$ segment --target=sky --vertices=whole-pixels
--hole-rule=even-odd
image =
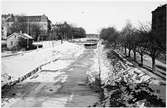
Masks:
[[[49,0],[18,0],[2,0],[1,3],[1,8],[2,14],[13,13],[13,14],[34,15],[41,15],[45,14],[50,19],[53,24],[57,23],[61,23],[65,21],[68,23],[74,25],[72,26],[83,27],[86,31],[86,33],[99,33],[102,28],[114,26],[116,29],[121,30],[125,25],[127,21],[130,21],[133,25],[137,27],[140,23],[151,23],[152,16],[151,12],[159,6],[164,4],[167,2],[163,1],[149,1],[151,0],[143,1],[132,1],[110,0],[112,1],[106,0],[105,1],[99,0],[88,0],[90,1],[84,0],[86,1],[80,0],[76,1],[68,0],[57,1]]]

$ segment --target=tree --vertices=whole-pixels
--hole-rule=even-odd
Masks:
[[[155,37],[156,35],[156,33],[152,31],[151,30],[148,34],[148,40],[149,40],[147,44],[147,48],[149,52],[150,57],[151,55],[152,61],[152,71],[155,72],[155,59],[157,58],[161,51],[160,44]]]
[[[117,40],[119,35],[118,31],[113,27],[111,28],[109,28],[110,34],[108,39],[111,44],[113,44],[115,50],[117,44]]]
[[[141,60],[141,64],[139,65],[143,66],[143,57],[145,52],[147,52],[147,46],[148,48],[147,44],[149,40],[148,39],[148,35],[151,29],[149,25],[146,25],[140,24],[140,26],[138,30],[137,30],[139,34],[138,33],[138,37],[139,37],[137,42],[138,42],[137,48],[137,52],[140,54]]]
[[[122,43],[123,41],[123,45],[125,49],[125,56],[126,54],[126,50],[128,47],[129,52],[128,56],[130,57],[130,53],[133,47],[132,45],[132,41],[133,31],[132,24],[129,22],[127,22],[126,26],[123,28],[121,32],[123,40]]]
[[[68,22],[64,22],[64,24],[57,24],[57,33],[59,37],[59,39],[63,40],[64,39],[68,40],[68,39],[72,38],[72,27],[68,24],[66,23]]]
[[[26,17],[22,16],[15,16],[17,20],[15,21],[14,22],[10,28],[9,28],[11,32],[11,34],[15,32],[20,32],[20,31],[24,33],[26,33],[32,36],[33,36],[33,37],[36,42],[41,32],[41,27],[39,25],[35,24],[29,24],[31,23],[27,22]]]
[[[20,16],[17,16],[17,20],[13,23],[11,27],[9,28],[11,32],[11,34],[15,32],[20,32],[21,31],[25,33],[27,33],[27,29],[28,25],[25,20],[24,17]]]
[[[81,27],[73,27],[72,30],[72,34],[73,38],[82,38],[86,37],[86,33],[84,29]]]
[[[132,36],[132,41],[131,41],[133,53],[134,53],[134,61],[136,61],[136,50],[138,45],[139,33],[136,29],[133,29]]]
[[[49,37],[50,40],[57,40],[58,38],[58,34],[56,33],[58,33],[57,29],[57,25],[53,25],[53,27],[50,32]]]
[[[103,28],[100,32],[100,38],[104,40],[108,40],[109,33],[108,32],[107,28]]]
[[[140,44],[141,48],[140,46],[139,51],[143,56],[143,53],[141,52],[147,52],[148,56],[149,54],[152,59],[152,71],[155,72],[155,60],[163,49],[161,46],[161,42],[160,42],[158,38],[157,40],[157,32],[155,32],[151,30],[151,26],[150,24],[144,25],[141,24],[140,28],[139,32],[140,30]]]
[[[100,38],[107,41],[114,46],[114,50],[115,49],[117,45],[117,41],[119,34],[119,32],[113,27],[108,27],[110,28],[105,28],[101,30],[100,34]]]
[[[74,27],[66,22],[62,23],[64,24],[56,24],[57,27],[56,30],[58,38],[59,39],[63,40],[64,39],[68,40],[69,39],[78,38],[82,38],[86,37],[86,33],[84,29],[85,28],[79,27]]]
[[[30,31],[29,29],[29,33],[32,37],[33,35],[34,41],[38,41],[39,37],[41,33],[41,27],[38,25],[34,24],[30,24],[29,27]]]

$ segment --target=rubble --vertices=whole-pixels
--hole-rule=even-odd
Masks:
[[[145,106],[149,107],[160,106],[164,107],[165,105],[164,100],[161,99],[158,93],[156,93],[154,89],[150,87],[153,85],[157,85],[159,83],[153,83],[158,81],[154,78],[143,72],[137,68],[134,67],[132,63],[129,62],[125,59],[119,54],[112,50],[102,49],[104,50],[103,57],[104,55],[107,56],[102,58],[103,63],[107,64],[104,61],[110,62],[109,63],[112,68],[111,67],[110,69],[108,65],[104,65],[104,66],[108,66],[108,68],[110,71],[109,73],[108,71],[108,78],[101,78],[104,80],[102,86],[103,84],[102,89],[103,87],[105,97],[104,97],[103,101],[96,103],[95,106],[100,107],[108,106],[111,107],[111,106],[114,107],[140,107]],[[102,72],[104,73],[103,71],[107,71],[106,70],[102,70]]]

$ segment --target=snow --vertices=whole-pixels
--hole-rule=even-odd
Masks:
[[[106,80],[108,77],[108,75],[110,71],[106,66],[107,65],[102,62],[104,62],[103,58],[105,57],[102,50],[103,48],[103,46],[98,46],[97,49],[95,49],[93,50],[95,54],[94,55],[92,59],[91,59],[94,63],[93,64],[87,72],[87,73],[89,77],[90,82],[94,82],[96,77],[100,76],[98,75],[100,74],[101,76],[100,75],[102,82]],[[99,68],[100,66],[100,70]],[[100,71],[101,73],[99,73]]]
[[[1,103],[1,107],[3,107],[5,105],[6,108],[9,108],[11,105],[20,100],[19,98],[12,98],[7,101],[3,101],[3,103]]]
[[[25,79],[24,83],[29,82],[47,82],[45,83],[51,82],[55,82],[55,78],[54,80],[53,76],[56,77],[61,75],[65,73],[59,72],[52,72],[54,73],[48,72],[40,72],[40,76],[39,73],[34,75],[26,80]],[[34,78],[32,77],[38,77],[36,78],[32,79]],[[56,82],[57,82],[57,81],[56,80]]]
[[[11,80],[7,80],[9,81],[13,81],[16,80],[24,75],[28,73],[34,69],[48,62],[58,59],[69,58],[69,55],[71,55],[75,57],[79,56],[83,51],[83,47],[80,46],[73,43],[71,43],[64,41],[63,44],[60,44],[60,41],[56,41],[52,42],[49,41],[45,42],[40,42],[42,43],[44,47],[30,52],[29,53],[25,53],[22,55],[18,55],[14,57],[8,57],[2,58],[2,78],[3,84],[8,83],[4,80],[7,78],[3,77],[3,74],[7,74],[7,75],[11,76]],[[56,69],[60,69],[66,66],[70,63],[70,61],[68,62],[58,61],[55,67]],[[43,69],[45,69],[49,68],[49,64],[48,67],[44,67]],[[77,54],[76,52],[77,50]]]
[[[55,70],[59,70],[64,68],[71,64],[72,61],[70,60],[59,60],[55,62],[53,62],[51,63],[42,67],[42,70],[47,70],[51,69]],[[53,66],[53,64],[54,64],[54,65]]]
[[[100,54],[102,55],[100,56],[101,58],[100,57],[101,64],[100,68],[101,66],[101,78],[103,84],[106,80],[108,80],[109,77],[107,76],[110,76],[111,71],[113,67],[112,68],[112,64],[111,66],[110,63],[105,54],[106,53],[102,51],[104,47],[105,46],[100,45],[102,46],[98,49],[102,52]]]
[[[104,61],[102,62],[101,62],[102,72],[101,78],[103,82],[102,83],[106,85],[110,85],[113,84],[114,81],[120,81],[122,76],[126,82],[135,84],[136,83],[140,83],[144,82],[148,83],[151,88],[156,91],[158,96],[165,101],[166,99],[166,93],[165,89],[166,85],[165,81],[164,81],[153,74],[152,74],[149,72],[138,67],[134,67],[134,65],[133,64],[129,62],[121,56],[121,54],[118,55],[127,62],[124,63],[118,60],[119,61],[117,61],[113,59],[109,59],[106,57],[107,53],[106,52],[110,50],[108,49],[103,49],[102,47],[102,50],[104,50],[102,54],[103,58],[102,56],[101,61]],[[113,71],[113,67],[111,63],[112,61],[117,62],[121,62],[121,65],[123,65],[127,68],[124,69],[121,69],[117,72],[115,72]],[[148,56],[146,56],[147,62],[150,62],[147,64],[150,64],[151,58]],[[159,64],[164,67],[165,66],[161,63],[157,61],[155,62],[158,64]],[[116,67],[119,67],[115,65],[114,68],[116,68],[118,71],[119,68]],[[139,105],[142,106],[143,106],[143,104]],[[117,53],[119,52],[117,51],[116,51]],[[127,65],[128,64],[130,65]]]
[[[57,98],[54,98],[44,101],[45,102],[41,105],[44,107],[56,107],[54,106],[61,107],[65,107],[66,104],[68,100],[68,98],[71,98],[67,96],[62,97],[60,98],[61,97]]]
[[[31,39],[33,39],[31,36],[25,33],[23,35],[28,38]]]

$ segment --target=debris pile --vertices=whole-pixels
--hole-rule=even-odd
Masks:
[[[106,54],[107,58],[110,60],[110,64],[112,68],[110,68],[110,72],[107,79],[104,82],[102,87],[104,92],[104,97],[102,101],[101,102],[97,102],[94,106],[101,107],[145,107],[143,106],[150,107],[165,107],[165,103],[158,94],[155,89],[152,89],[152,86],[161,84],[156,79],[152,77],[138,69],[133,67],[133,65],[128,63],[127,61],[114,51],[112,50],[113,51],[108,51]]]

